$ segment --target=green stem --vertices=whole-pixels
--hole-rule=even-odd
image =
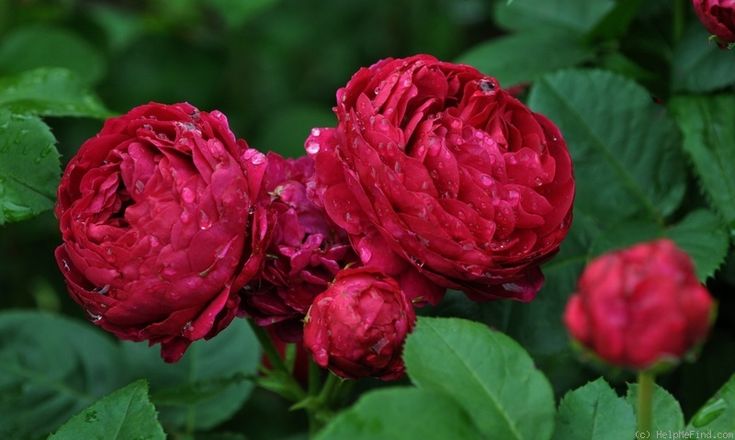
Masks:
[[[281,379],[289,392],[282,396],[293,401],[299,401],[305,398],[306,394],[300,384],[296,381],[279,354],[270,337],[264,329],[250,320],[247,320],[258,340],[265,354],[272,366],[273,370],[281,372]]]
[[[672,24],[673,38],[673,45],[675,46],[681,38],[683,34],[684,28],[685,17],[686,7],[687,6],[685,0],[674,0],[673,11],[673,20]]]
[[[652,423],[652,400],[653,388],[655,381],[655,376],[653,373],[646,371],[641,371],[638,375],[638,400],[637,404],[638,432],[649,432],[650,434]]]
[[[329,405],[334,396],[335,392],[339,389],[340,384],[342,383],[342,379],[335,375],[330,373],[327,378],[323,387],[318,397],[318,399],[325,407],[329,407]]]
[[[312,396],[316,395],[321,386],[321,370],[319,366],[311,359],[309,359],[308,382],[308,394]]]

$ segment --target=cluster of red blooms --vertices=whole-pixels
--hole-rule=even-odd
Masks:
[[[238,316],[247,316],[285,342],[302,342],[316,363],[346,378],[373,376],[389,380],[402,376],[401,346],[415,323],[414,307],[439,302],[447,288],[462,290],[473,300],[532,300],[544,281],[539,266],[556,252],[570,227],[575,186],[569,153],[557,127],[545,117],[529,110],[493,79],[468,66],[441,62],[428,55],[387,60],[359,70],[337,94],[336,127],[314,128],[305,143],[306,155],[296,160],[258,151],[233,135],[222,112],[202,112],[188,104],[146,104],[107,121],[99,134],[85,142],[67,167],[58,190],[57,214],[63,239],[55,254],[73,299],[87,311],[94,323],[123,339],[161,344],[163,359],[176,362],[194,340],[213,337]],[[585,342],[592,326],[582,310],[596,310],[584,300],[585,285],[568,318]],[[623,348],[613,355],[632,362]]]

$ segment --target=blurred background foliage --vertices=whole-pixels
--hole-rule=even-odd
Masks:
[[[447,60],[467,62],[500,79],[503,86],[525,86],[547,74],[529,95],[524,87],[517,88],[520,96],[554,119],[559,106],[548,99],[552,90],[572,92],[580,84],[598,107],[606,105],[606,92],[631,118],[650,122],[661,141],[655,149],[669,160],[659,165],[654,156],[641,182],[664,182],[653,194],[659,225],[642,217],[618,216],[636,207],[607,205],[612,224],[598,224],[608,213],[575,214],[575,225],[559,256],[547,265],[548,284],[532,305],[471,303],[455,291],[439,307],[422,310],[424,314],[460,316],[482,321],[509,333],[529,351],[560,395],[601,372],[576,360],[560,322],[562,308],[586,259],[607,249],[664,234],[691,245],[685,249],[707,264],[708,285],[720,302],[720,316],[712,339],[705,345],[701,360],[662,377],[661,384],[679,398],[688,417],[718,389],[735,368],[734,300],[735,260],[727,240],[734,235],[707,207],[726,212],[725,201],[701,197],[702,172],[689,169],[701,165],[680,153],[681,136],[673,122],[659,120],[661,106],[675,95],[731,91],[735,78],[735,55],[706,45],[707,36],[683,0],[515,0],[511,5],[499,0],[115,0],[0,0],[0,81],[41,67],[66,69],[38,74],[73,75],[65,90],[85,98],[71,107],[50,107],[40,113],[56,138],[63,166],[83,142],[101,128],[101,119],[62,116],[99,116],[124,112],[141,103],[188,101],[203,110],[219,109],[228,115],[233,131],[255,147],[291,156],[301,155],[309,128],[333,124],[334,93],[359,68],[386,57],[399,57],[422,52]],[[49,210],[27,221],[0,226],[0,309],[37,309],[54,315],[8,313],[0,325],[0,363],[14,355],[42,368],[55,359],[78,353],[77,366],[54,365],[58,385],[81,380],[89,395],[59,397],[63,392],[33,394],[25,382],[0,382],[0,412],[32,425],[39,415],[23,414],[23,405],[46,404],[50,415],[43,426],[13,428],[24,437],[40,437],[96,398],[139,377],[149,377],[152,400],[160,410],[163,425],[174,438],[188,438],[198,431],[214,432],[197,438],[242,438],[226,432],[240,431],[250,438],[301,438],[307,422],[300,412],[288,412],[286,403],[271,393],[250,386],[246,379],[255,372],[257,347],[246,326],[237,324],[207,345],[192,349],[180,365],[162,370],[156,351],[128,343],[120,346],[89,324],[72,322],[58,315],[84,319],[83,312],[68,298],[52,254],[60,239],[54,215]],[[598,74],[600,83],[583,84],[590,76],[547,76],[552,71],[576,66],[604,68],[623,77]],[[600,184],[579,180],[578,204],[595,208],[593,199]],[[594,179],[600,169],[579,161],[578,179]],[[584,154],[585,133],[561,125],[566,138],[577,140]],[[377,381],[360,381],[353,394],[380,385]],[[606,371],[619,387],[630,376]],[[625,126],[610,129],[610,139],[621,137]],[[125,375],[104,374],[125,364]],[[651,144],[645,135],[637,140],[642,148]],[[207,356],[207,352],[226,351],[227,356]],[[631,79],[645,87],[630,90]],[[84,95],[89,88],[101,99]],[[668,198],[655,200],[658,190]],[[630,111],[629,101],[640,107]]]

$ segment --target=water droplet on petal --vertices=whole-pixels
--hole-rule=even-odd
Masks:
[[[480,180],[483,186],[491,186],[493,182],[493,180],[490,176],[486,175],[482,175],[481,179]]]
[[[320,144],[317,142],[309,142],[306,147],[306,149],[307,153],[311,154],[315,154],[319,152],[320,150]]]
[[[145,188],[145,184],[140,180],[136,180],[135,184],[135,188],[136,192],[141,193],[143,192]]]
[[[251,163],[254,165],[259,165],[263,164],[266,160],[265,155],[261,154],[263,153],[258,152],[258,153],[253,155],[251,159]]]
[[[185,203],[193,203],[195,199],[195,195],[193,191],[188,187],[185,187],[182,191],[181,195],[182,199]]]
[[[319,128],[313,128],[311,131],[311,135],[315,137],[316,137],[320,136],[321,132]]]
[[[360,258],[363,263],[363,264],[367,264],[371,259],[372,257],[372,253],[370,249],[366,247],[363,247],[359,249],[359,254]]]
[[[201,230],[207,230],[211,228],[212,224],[212,222],[209,216],[204,210],[200,210],[199,221],[199,226]]]

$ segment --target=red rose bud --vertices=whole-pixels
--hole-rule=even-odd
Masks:
[[[603,255],[589,264],[579,280],[577,292],[572,295],[565,310],[564,320],[572,338],[593,351],[601,358],[613,365],[640,370],[646,369],[663,360],[680,358],[707,336],[713,303],[708,291],[698,282],[690,258],[669,240],[658,240]]]
[[[721,47],[725,47],[731,43],[735,43],[735,0],[692,0],[693,7],[700,20],[707,30],[716,37]]]
[[[438,302],[445,287],[465,290],[475,300],[510,299],[531,301],[544,281],[538,265],[556,252],[571,223],[574,183],[570,156],[558,128],[543,116],[532,112],[519,101],[500,88],[497,81],[468,66],[441,62],[430,56],[420,55],[404,59],[387,59],[358,71],[337,94],[337,128],[315,129],[305,143],[307,152],[316,158],[317,193],[332,220],[347,231],[363,263],[398,277],[407,295],[415,301]],[[412,281],[404,287],[403,274],[408,274]],[[414,271],[406,272],[401,265],[411,265]]]
[[[135,108],[125,115],[107,120],[99,134],[85,142],[66,168],[59,187],[56,209],[63,241],[55,254],[72,298],[86,310],[94,323],[123,339],[161,343],[163,359],[170,362],[178,360],[192,341],[213,336],[230,323],[238,309],[239,297],[237,292],[258,270],[263,256],[262,227],[265,223],[265,210],[254,205],[266,166],[266,157],[233,135],[223,114],[217,111],[205,113],[188,104],[165,105],[152,103]]]
[[[313,186],[314,165],[312,158],[286,159],[274,153],[269,153],[267,169],[263,185],[263,201],[271,212],[270,239],[264,266],[258,277],[252,280],[242,291],[242,308],[258,325],[271,327],[272,332],[284,341],[295,342],[301,340],[303,329],[302,320],[316,295],[327,289],[328,285],[343,266],[356,261],[356,257],[349,243],[346,233],[334,225],[321,207],[314,204],[308,197],[309,186]]]
[[[401,357],[403,345],[407,334],[412,330],[416,319],[412,306],[400,289],[396,281],[373,269],[360,268],[341,271],[329,289],[317,296],[307,315],[304,331],[304,346],[312,353],[314,361],[319,365],[329,369],[340,377],[352,379],[370,376],[378,377],[383,380],[396,380],[404,374],[404,366]]]

